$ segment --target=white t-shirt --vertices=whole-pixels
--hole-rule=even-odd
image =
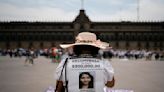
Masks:
[[[114,73],[114,70],[110,63],[107,59],[103,59],[89,58],[76,58],[72,59],[68,59],[66,66],[66,77],[68,81],[68,91],[71,92],[103,92],[103,88],[104,88],[107,81],[112,81]],[[65,86],[66,83],[65,80],[65,69],[64,67],[61,79],[59,79],[65,60],[66,59],[62,60],[56,69],[56,80],[62,80]],[[90,88],[81,88],[81,78],[82,74],[87,74],[85,73],[89,74],[87,78],[89,77],[89,81],[91,84]],[[85,81],[86,83],[86,80]]]

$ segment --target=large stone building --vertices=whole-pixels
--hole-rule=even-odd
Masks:
[[[74,41],[74,37],[80,32],[84,31],[88,31],[93,32],[97,34],[98,38],[111,44],[113,48],[120,49],[149,49],[153,50],[154,49],[158,49],[163,50],[164,44],[164,22],[132,22],[128,21],[116,22],[95,22],[91,21],[85,13],[85,10],[80,10],[80,12],[73,22],[0,22],[0,47],[1,49],[10,48],[27,48],[31,47],[36,48],[48,48],[59,45],[59,43],[69,43]]]

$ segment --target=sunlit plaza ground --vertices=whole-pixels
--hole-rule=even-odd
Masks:
[[[55,86],[55,80],[54,76],[55,68],[57,67],[58,63],[52,63],[50,58],[40,57],[34,60],[34,65],[24,65],[25,61],[25,57],[19,58],[11,58],[8,56],[0,56],[0,92],[43,92],[50,86]],[[154,61],[156,60],[148,61],[143,60],[145,59],[133,60],[126,60],[114,58],[110,61],[112,64],[115,70],[115,74],[116,84],[114,88],[112,89],[123,89],[134,90],[134,92],[163,92],[164,88],[164,61]]]

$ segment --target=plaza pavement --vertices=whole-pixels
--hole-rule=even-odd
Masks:
[[[47,87],[50,86],[55,86],[55,80],[54,76],[55,68],[57,67],[58,63],[52,63],[51,60],[44,57],[40,57],[36,59],[35,60],[34,65],[24,65],[25,59],[25,57],[19,58],[11,58],[7,56],[0,56],[0,92],[44,92]],[[138,61],[132,60],[127,60],[113,59],[110,61],[113,66],[115,70],[115,75],[116,83],[114,89],[125,89],[132,90],[135,92],[164,92],[164,61],[154,61],[136,60]]]

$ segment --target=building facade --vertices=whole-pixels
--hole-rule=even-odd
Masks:
[[[48,48],[52,47],[57,46],[61,43],[70,43],[74,42],[74,39],[76,35],[80,32],[87,31],[95,33],[96,33],[97,37],[103,41],[109,42],[112,47],[118,49],[141,49],[156,50],[158,49],[163,50],[164,48],[164,22],[132,22],[128,21],[116,22],[92,22],[89,18],[85,13],[85,10],[80,10],[79,14],[77,16],[73,22],[0,22],[0,48],[3,49],[7,49],[12,48],[10,49],[19,48],[31,48],[31,47],[39,49],[40,48]]]

